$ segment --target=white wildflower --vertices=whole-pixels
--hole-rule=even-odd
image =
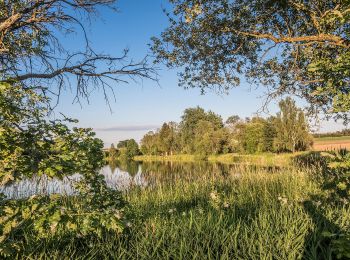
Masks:
[[[286,197],[278,196],[278,199],[282,205],[286,205],[288,203],[288,199]]]
[[[121,219],[122,217],[121,213],[118,211],[115,213],[115,217],[118,219]]]
[[[216,191],[214,191],[210,193],[210,198],[213,200],[217,200],[218,199],[218,195]]]
[[[170,208],[168,212],[170,213],[174,213],[176,210],[176,208],[171,208],[171,210]]]
[[[282,204],[285,205],[287,204],[288,200],[287,198],[282,198],[281,201]]]

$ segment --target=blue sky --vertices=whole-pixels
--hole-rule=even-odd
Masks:
[[[106,147],[123,139],[134,138],[138,141],[147,131],[157,129],[164,121],[179,121],[183,110],[197,105],[220,114],[224,120],[229,116],[236,114],[242,117],[254,115],[261,107],[263,103],[263,88],[253,89],[247,84],[243,83],[241,87],[233,89],[228,95],[219,95],[212,93],[201,95],[199,89],[185,90],[177,85],[177,70],[169,70],[162,65],[159,72],[160,78],[159,85],[155,82],[148,80],[142,82],[125,84],[114,84],[115,101],[111,95],[110,104],[111,110],[104,100],[102,91],[93,91],[89,103],[85,102],[81,104],[73,104],[74,91],[67,91],[63,93],[57,110],[70,117],[78,119],[80,127],[93,127],[99,137],[104,141]],[[124,48],[130,49],[130,56],[135,60],[143,58],[149,51],[150,37],[159,35],[168,23],[161,7],[170,7],[166,0],[120,0],[117,5],[120,11],[114,12],[104,8],[100,10],[100,17],[94,19],[88,29],[88,35],[92,45],[96,51],[116,56],[120,55]],[[75,33],[62,40],[65,45],[72,49],[79,48],[83,41],[81,35]],[[320,131],[331,131],[343,128],[341,124],[332,122],[323,122]],[[272,102],[269,106],[269,113],[274,114],[277,109],[276,103]]]

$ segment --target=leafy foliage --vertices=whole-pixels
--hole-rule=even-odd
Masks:
[[[251,153],[268,152],[274,152],[273,142],[276,135],[275,125],[274,127],[272,120],[267,120],[259,117],[255,117],[250,120],[246,122],[240,122],[235,126],[236,130],[235,138],[237,141],[237,147],[238,151],[243,152]]]
[[[329,168],[327,172],[324,177],[324,185],[328,192],[330,197],[331,201],[336,202],[341,202],[346,204],[350,203],[350,154],[346,149],[341,149],[340,151],[334,152],[329,164]]]
[[[1,160],[0,165],[1,172],[0,179],[2,184],[6,184],[12,181],[19,180],[24,177],[30,177],[34,175],[46,175],[50,177],[62,178],[66,175],[70,175],[76,173],[92,172],[102,166],[101,161],[103,155],[101,151],[102,145],[101,140],[94,138],[94,134],[90,129],[74,128],[72,130],[64,123],[73,123],[77,121],[69,119],[47,121],[45,117],[47,114],[47,110],[44,106],[47,99],[31,90],[24,90],[19,87],[1,83],[0,104],[1,113],[0,118],[0,156]]]
[[[212,131],[215,131],[223,127],[222,117],[218,115],[211,111],[206,112],[205,110],[199,107],[194,108],[189,108],[185,110],[182,116],[182,119],[180,123],[181,134],[180,136],[181,140],[182,150],[187,153],[193,153],[197,150],[193,141],[197,131],[204,132],[206,127],[212,128]]]
[[[350,154],[345,148],[337,151],[324,153],[316,152],[297,156],[294,161],[297,166],[303,169],[308,169],[310,172],[313,179],[320,184],[322,190],[321,194],[313,196],[313,200],[324,207],[327,205],[332,205],[333,207],[346,208],[350,202]],[[339,259],[348,259],[350,256],[350,236],[349,229],[343,230],[339,229],[334,231],[324,230],[321,236],[328,240],[334,254]]]
[[[184,153],[195,154],[202,158],[206,158],[208,155],[213,154],[226,153],[229,151],[228,144],[229,134],[223,123],[221,116],[218,115],[211,111],[206,112],[203,108],[197,107],[195,108],[189,108],[184,111],[181,122],[177,124],[173,122],[165,123],[162,126],[156,133],[150,132],[145,135],[141,141],[141,151],[145,154],[149,154],[153,155],[160,154],[167,155],[177,153]]]
[[[172,0],[173,8],[172,12],[166,12],[170,22],[169,26],[162,34],[160,38],[154,38],[153,50],[159,61],[165,61],[169,67],[178,67],[182,69],[180,84],[187,87],[197,87],[204,91],[208,89],[227,91],[231,86],[239,86],[243,75],[252,82],[262,84],[268,87],[270,99],[282,94],[297,94],[307,99],[313,107],[321,108],[327,113],[335,113],[348,112],[350,107],[349,96],[349,72],[350,38],[349,23],[350,19],[349,2],[336,0],[327,1],[313,0],[309,1],[295,0],[214,0]]]
[[[78,173],[82,176],[74,185],[76,191],[74,203],[63,200],[64,195],[42,195],[22,200],[0,198],[0,254],[5,255],[11,254],[20,249],[24,242],[23,230],[31,230],[29,239],[37,240],[44,239],[58,235],[74,238],[93,234],[101,236],[104,231],[111,231],[119,233],[123,230],[122,211],[124,204],[120,193],[107,187],[103,176],[98,173],[99,168],[103,165],[102,141],[96,138],[91,129],[75,128],[71,129],[65,124],[77,122],[71,119],[55,120],[49,121],[46,106],[49,100],[31,89],[27,90],[15,85],[0,84],[0,180],[2,185],[8,185],[12,182],[31,177],[43,175],[60,179]]]

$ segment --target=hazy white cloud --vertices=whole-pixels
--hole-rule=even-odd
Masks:
[[[96,128],[93,130],[98,131],[115,132],[136,131],[141,131],[154,130],[160,127],[158,126],[160,125],[125,125],[123,126],[118,126],[102,128]]]

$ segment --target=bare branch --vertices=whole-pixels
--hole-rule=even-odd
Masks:
[[[103,54],[99,54],[92,50],[83,24],[78,14],[84,13],[89,18],[91,14],[96,14],[96,7],[101,4],[113,8],[114,0],[44,0],[28,1],[17,0],[0,3],[0,81],[11,82],[15,81],[19,82],[25,87],[36,87],[44,85],[54,86],[50,91],[58,96],[63,88],[70,87],[75,84],[77,96],[89,97],[90,89],[101,87],[107,100],[106,89],[112,89],[111,82],[126,83],[130,80],[148,79],[158,81],[157,69],[149,62],[147,57],[138,62],[134,62],[128,58],[128,50],[124,50],[123,54],[119,57],[113,57]],[[82,31],[85,41],[85,45],[82,51],[71,54],[60,43],[55,30],[65,34],[77,31]]]

